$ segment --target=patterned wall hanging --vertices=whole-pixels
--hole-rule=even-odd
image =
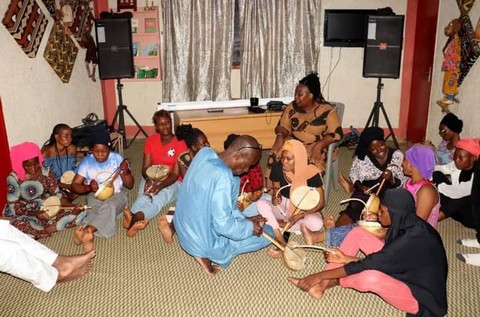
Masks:
[[[474,33],[475,31],[473,27],[469,16],[466,14],[460,17],[461,25],[461,29],[459,33],[460,38],[461,42],[461,54],[460,73],[458,81],[459,87],[473,65],[480,55],[480,47],[478,43],[474,40]]]
[[[61,80],[63,83],[68,83],[72,73],[76,57],[78,53],[78,48],[68,34],[67,35],[61,22],[57,21],[54,25],[50,34],[44,54],[44,57]]]
[[[48,21],[45,15],[41,10],[38,4],[33,0],[11,0],[2,22],[18,44],[22,49],[30,58],[34,58],[36,55],[45,31]]]
[[[74,3],[76,4],[72,4],[72,10],[74,19],[71,27],[70,28],[71,31],[78,43],[81,44],[81,35],[85,32],[90,32],[92,28],[93,24],[93,16],[92,11],[89,5],[89,1],[78,1]]]
[[[50,15],[54,15],[56,10],[55,5],[55,0],[42,0],[42,1]]]

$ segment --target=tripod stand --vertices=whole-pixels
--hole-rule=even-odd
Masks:
[[[122,135],[123,142],[124,148],[128,148],[131,145],[141,131],[147,138],[148,136],[144,130],[127,108],[127,106],[123,104],[122,91],[123,85],[118,77],[117,79],[117,89],[119,104],[116,111],[111,125],[113,129],[118,118],[118,130]],[[136,125],[138,129],[136,133],[132,139],[129,144],[127,143],[124,117],[124,110]]]
[[[377,91],[377,98],[375,102],[372,110],[367,121],[365,128],[372,126],[373,127],[378,127],[380,110],[382,111],[385,120],[389,129],[389,135],[384,139],[386,140],[391,136],[394,142],[396,149],[399,149],[399,145],[396,138],[388,117],[383,104],[381,100],[381,89],[383,88],[382,77],[378,78]]]

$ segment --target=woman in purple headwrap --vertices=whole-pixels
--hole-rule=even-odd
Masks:
[[[440,206],[440,200],[438,191],[431,180],[435,164],[434,150],[429,146],[421,145],[415,145],[406,151],[404,161],[402,165],[405,175],[409,176],[404,186],[414,197],[416,205],[416,214],[429,223],[435,228],[437,228]]]

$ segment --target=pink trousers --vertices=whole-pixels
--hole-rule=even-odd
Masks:
[[[289,219],[289,209],[288,211],[289,200],[282,196],[282,202],[278,206],[274,206],[270,200],[261,200],[257,201],[257,208],[260,215],[267,219],[267,223],[275,229],[279,228],[278,220],[287,222]],[[306,216],[291,227],[289,231],[295,232],[296,231],[300,231],[300,225],[305,224],[308,229],[314,231],[318,231],[322,229],[323,225],[323,219],[321,213],[314,213]]]
[[[361,292],[372,292],[378,295],[388,303],[398,309],[407,313],[416,314],[419,309],[418,302],[413,295],[409,287],[404,283],[384,273],[374,270],[365,270],[365,271],[342,278],[339,280],[341,286],[355,289]],[[367,255],[379,251],[384,246],[384,242],[373,235],[361,227],[355,227],[346,237],[339,249],[346,255],[356,256],[359,250]],[[332,263],[328,263],[325,269],[333,269],[342,266],[342,264]]]

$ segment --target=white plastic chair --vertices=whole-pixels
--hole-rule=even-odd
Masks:
[[[324,184],[325,206],[326,206],[328,202],[328,198],[330,193],[330,186],[332,182],[335,190],[339,189],[338,175],[339,177],[339,170],[338,159],[334,160],[333,156],[334,152],[341,142],[341,140],[329,145],[327,155],[326,169],[324,179]],[[335,102],[328,102],[333,105],[338,115],[340,120],[340,124],[342,124],[343,117],[345,105],[343,103]]]

